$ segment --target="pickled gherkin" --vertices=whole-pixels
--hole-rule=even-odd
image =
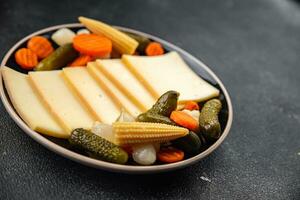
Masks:
[[[149,113],[145,113],[138,116],[137,121],[143,122],[147,122],[160,123],[172,125],[177,126],[177,124],[171,120],[171,119],[162,115],[159,115],[154,113],[148,112]]]
[[[177,102],[179,95],[179,93],[175,91],[168,91],[162,95],[148,112],[149,112],[169,117],[173,110],[174,111],[177,107]]]
[[[207,140],[212,141],[213,141],[219,138],[221,134],[221,128],[220,123],[218,117],[218,115],[222,107],[221,101],[217,99],[214,99],[207,101],[204,105],[200,113],[199,120],[199,125],[201,133],[202,133]]]
[[[198,135],[191,131],[185,136],[172,141],[171,142],[174,146],[182,150],[187,154],[194,155],[200,152],[201,148],[204,144],[198,136]]]
[[[73,130],[69,139],[69,142],[73,145],[78,148],[86,151],[94,158],[114,163],[123,164],[127,162],[128,158],[128,154],[122,149],[118,146],[99,136],[87,130],[80,128],[76,128],[78,129]]]
[[[35,71],[39,71],[54,70],[59,69],[66,66],[69,63],[75,59],[78,55],[78,54],[73,48],[72,44],[70,43],[68,43],[56,49],[55,51],[38,63],[38,64],[34,69]]]
[[[152,108],[147,111],[147,112],[141,114],[137,117],[137,121],[144,122],[150,122],[163,123],[172,125],[176,125],[169,117],[172,111],[174,111],[177,107],[177,102],[179,94],[178,92],[174,91],[168,91],[162,95],[152,107]]]

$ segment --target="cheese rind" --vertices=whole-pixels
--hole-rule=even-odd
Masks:
[[[97,120],[106,123],[110,124],[116,120],[120,113],[121,107],[113,102],[111,98],[104,89],[99,86],[98,84],[89,73],[86,67],[69,67],[63,69],[63,73],[65,78],[70,84],[74,90],[86,105]]]
[[[153,56],[149,57],[143,56],[139,56],[123,55],[122,60],[128,68],[152,94],[156,98],[166,92],[170,90],[174,90],[180,93],[179,100],[179,104],[188,101],[203,101],[215,97],[219,95],[219,90],[208,83],[200,77],[193,71],[189,67],[183,60],[177,52],[171,52],[160,56]]]
[[[2,67],[1,70],[5,84],[6,89],[9,95],[11,101],[14,107],[20,116],[32,130],[39,132],[43,134],[55,137],[62,138],[69,138],[69,133],[62,128],[43,104],[41,100],[32,87],[30,83],[27,75],[18,72],[8,67]]]
[[[95,120],[85,107],[81,103],[78,98],[70,91],[70,87],[66,84],[62,76],[62,71],[45,71],[41,72],[29,72],[29,77],[31,82],[35,89],[41,97],[42,100],[63,128],[69,133],[76,128],[80,128],[91,129],[92,125]]]
[[[93,78],[97,81],[100,86],[105,87],[111,92],[110,95],[112,99],[115,103],[119,103],[123,109],[124,109],[132,115],[135,116],[139,115],[141,112],[141,110],[131,101],[112,83],[101,71],[96,68],[98,68],[96,62],[91,62],[89,63],[88,64],[87,69]]]
[[[110,81],[114,83],[115,86],[137,106],[143,111],[150,109],[155,102],[155,99],[148,91],[139,81],[127,68],[122,62],[120,59],[108,59],[104,60],[97,60],[96,62],[98,66],[98,68]]]

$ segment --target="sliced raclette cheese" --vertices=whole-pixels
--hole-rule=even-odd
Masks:
[[[211,85],[201,78],[194,72],[193,72],[183,60],[177,52],[172,52],[159,56],[153,56],[149,57],[143,56],[139,56],[123,55],[122,59],[128,68],[140,81],[149,91],[156,98],[157,98],[169,90],[174,90],[180,93],[179,99],[179,103],[181,103],[192,100],[195,101],[203,101],[215,97],[219,95],[219,90]]]
[[[92,125],[95,120],[92,116],[75,95],[71,91],[69,86],[67,85],[62,76],[62,71],[45,71],[41,72],[29,72],[29,77],[35,89],[40,96],[42,100],[50,111],[55,117],[62,127],[69,133],[76,128],[80,128],[91,129]]]
[[[134,116],[146,111],[151,108],[157,98],[169,90],[174,90],[180,92],[179,104],[190,100],[197,101],[202,101],[219,95],[219,90],[208,83],[191,70],[176,52],[172,52],[161,56],[151,56],[153,57],[123,55],[122,59],[116,59],[98,60],[95,62],[90,62],[87,67],[65,68],[62,70],[38,72],[31,72],[27,75],[17,72],[7,67],[2,67],[1,71],[3,75],[4,82],[12,103],[19,114],[26,123],[34,130],[44,134],[60,138],[68,138],[72,130],[76,128],[81,128],[90,129],[94,121],[101,121],[108,124],[113,123],[119,115],[122,108]]]
[[[96,68],[98,68],[96,63],[94,62],[90,62],[89,64],[88,62],[87,68],[91,75],[98,83],[101,87],[105,87],[106,88],[110,91],[110,95],[112,99],[115,103],[119,103],[123,109],[124,109],[131,114],[131,115],[136,116],[141,113],[141,110],[123,94],[101,71]]]
[[[5,86],[11,101],[14,107],[20,116],[28,125],[32,130],[37,131],[43,134],[52,136],[60,138],[69,138],[69,133],[65,131],[57,122],[39,98],[39,97],[33,89],[31,85],[27,75],[20,73],[10,68],[6,67],[1,67],[1,70],[5,84]]]
[[[98,84],[89,73],[86,67],[68,67],[63,69],[63,73],[65,78],[70,84],[76,93],[86,105],[98,121],[105,123],[110,124],[116,120],[120,113],[121,108],[120,104],[114,102],[109,95],[110,93],[109,89],[101,87]]]
[[[100,71],[120,90],[136,105],[143,111],[150,109],[155,102],[155,100],[147,90],[139,81],[127,68],[122,62],[120,59],[107,59],[105,60],[97,60],[96,62]]]

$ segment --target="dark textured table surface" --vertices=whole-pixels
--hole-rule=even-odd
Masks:
[[[185,1],[175,0],[127,1],[56,1],[9,1],[0,0],[0,23],[1,27],[0,52],[1,57],[18,40],[29,33],[48,26],[65,23],[76,22],[77,16],[82,15],[97,18],[112,24],[124,26],[150,33],[163,38],[181,47],[202,60],[221,78],[231,95],[234,108],[234,120],[230,135],[220,147],[211,155],[195,165],[179,171],[164,174],[135,176],[110,173],[86,167],[54,154],[37,143],[20,130],[6,112],[2,104],[0,104],[0,199],[160,199],[300,199],[300,36],[300,6],[297,1],[281,0],[227,0]]]

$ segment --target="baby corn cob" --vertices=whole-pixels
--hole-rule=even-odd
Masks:
[[[135,40],[124,33],[116,29],[111,26],[99,21],[92,19],[84,17],[79,17],[79,21],[84,25],[91,31],[96,34],[100,34],[103,35],[111,40],[113,44],[113,47],[117,50],[122,54],[133,54],[138,46],[139,43]]]
[[[184,136],[188,134],[188,129],[180,127],[164,124],[159,123],[137,122],[114,122],[113,125],[113,130],[115,135],[116,143],[120,145],[129,144],[147,143],[160,142],[164,142],[176,139]]]

